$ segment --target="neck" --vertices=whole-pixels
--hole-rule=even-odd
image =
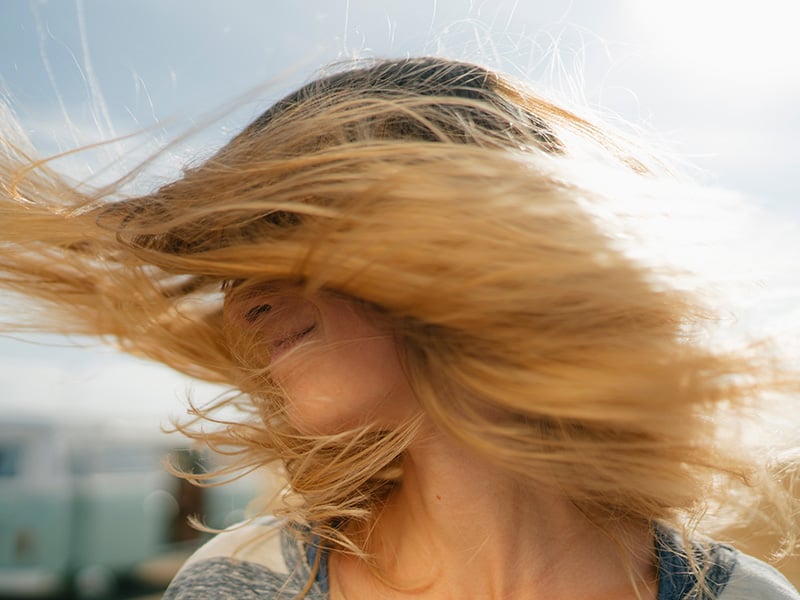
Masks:
[[[394,583],[394,589],[375,578],[372,570],[355,564],[334,563],[334,583],[346,591],[348,579],[354,583],[372,578],[373,597],[486,598],[545,599],[564,598],[634,598],[632,578],[640,580],[640,591],[650,591],[655,598],[655,578],[649,530],[646,524],[624,526],[616,531],[624,545],[642,549],[638,560],[622,552],[619,545],[592,523],[571,502],[552,493],[524,487],[490,463],[444,435],[429,430],[409,451],[405,460],[403,482],[387,502],[371,530],[367,544],[383,580]],[[351,592],[348,597],[363,597]]]

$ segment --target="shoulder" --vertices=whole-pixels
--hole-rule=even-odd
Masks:
[[[690,550],[680,534],[669,528],[658,526],[656,530],[656,543],[659,565],[659,600],[672,600],[698,598],[696,588],[698,584],[695,574],[698,569],[703,573],[705,591],[702,595],[703,599],[730,600],[800,600],[800,595],[780,572],[767,564],[728,545],[708,540],[688,542]]]
[[[769,565],[749,555],[738,553],[735,566],[723,591],[719,596],[719,600],[800,600],[800,594],[781,573]]]
[[[216,535],[196,551],[182,567],[181,571],[190,568],[196,564],[213,559],[230,558],[240,561],[245,561],[260,565],[276,572],[287,572],[286,560],[283,554],[282,540],[286,535],[282,522],[272,517],[265,517],[232,527]]]
[[[233,528],[217,535],[194,553],[177,574],[163,596],[164,600],[189,600],[211,598],[234,598],[244,600],[283,598],[293,598],[306,586],[311,574],[299,541],[295,540],[281,522],[271,518],[266,518]],[[305,597],[309,600],[322,599],[315,585]]]

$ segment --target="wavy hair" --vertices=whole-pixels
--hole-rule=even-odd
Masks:
[[[273,382],[258,341],[227,328],[221,308],[225,294],[245,293],[251,282],[289,278],[310,291],[330,288],[378,309],[397,338],[408,379],[425,413],[446,433],[479,452],[524,485],[546,486],[569,498],[598,524],[644,519],[691,531],[709,510],[733,522],[760,507],[793,548],[797,502],[790,489],[791,462],[774,463],[740,443],[737,434],[754,410],[768,409],[770,397],[798,390],[797,373],[780,365],[757,345],[736,352],[711,346],[702,335],[717,319],[697,294],[676,282],[677,272],[638,260],[597,217],[613,198],[643,187],[653,193],[641,202],[670,201],[658,191],[670,175],[632,143],[541,98],[517,82],[478,66],[434,58],[363,62],[309,84],[275,104],[208,160],[150,194],[122,198],[115,188],[84,192],[6,139],[0,206],[0,239],[0,286],[28,298],[32,319],[16,313],[10,326],[101,337],[127,352],[159,361],[191,376],[227,385],[236,391],[196,413],[200,421],[217,421],[217,429],[178,425],[189,436],[234,454],[236,469],[251,469],[275,461],[284,466],[290,492],[279,511],[341,550],[366,555],[366,539],[353,534],[371,521],[389,490],[402,478],[402,454],[414,437],[415,423],[394,432],[364,428],[327,435],[301,433],[285,418],[282,390]],[[608,171],[603,191],[581,178],[586,159]],[[231,404],[243,415],[232,422],[215,415]],[[231,291],[228,281],[246,281]]]

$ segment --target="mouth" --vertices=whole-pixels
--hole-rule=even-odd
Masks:
[[[294,331],[289,334],[275,340],[270,345],[271,361],[274,361],[294,347],[301,341],[316,329],[316,322],[299,330]]]

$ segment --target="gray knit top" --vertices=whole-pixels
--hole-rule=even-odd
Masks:
[[[265,519],[240,529],[223,533],[197,552],[180,571],[163,596],[164,600],[230,599],[243,600],[292,600],[307,586],[315,563],[319,557],[319,566],[305,600],[328,600],[327,553],[314,545],[300,541],[288,529],[273,519]],[[780,573],[765,563],[722,544],[694,547],[693,552],[701,567],[706,569],[709,593],[700,598],[695,589],[696,580],[677,536],[667,531],[658,529],[656,537],[656,546],[659,564],[658,600],[800,600],[800,595]]]

